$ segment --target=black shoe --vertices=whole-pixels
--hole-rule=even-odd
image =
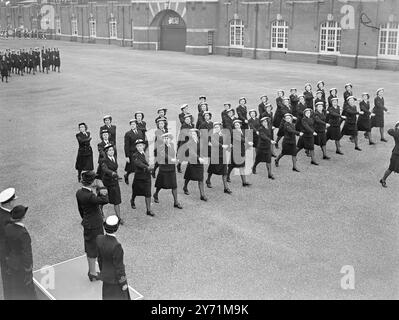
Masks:
[[[184,194],[189,195],[190,195],[190,194],[187,188],[183,188]]]
[[[206,184],[208,188],[212,188],[211,182],[207,180],[206,179]]]
[[[207,200],[208,202],[208,198],[205,196],[201,196],[200,199],[201,200],[206,202]]]
[[[345,154],[340,151],[336,151],[336,154],[343,155]]]
[[[95,281],[100,280],[100,276],[98,272],[96,275],[90,274],[90,272],[88,272],[88,275],[90,282],[94,282]]]
[[[182,205],[179,203],[175,203],[174,206],[174,208],[183,209]]]
[[[388,142],[389,141],[384,138],[381,138],[380,141],[384,142]]]
[[[177,166],[177,169],[178,173],[182,173],[181,169],[181,165],[180,162]]]
[[[242,186],[244,187],[248,187],[252,185],[249,183],[243,183]]]
[[[330,157],[326,156],[323,156],[323,159],[326,160],[330,160]]]
[[[159,203],[158,195],[154,194],[153,196],[154,200],[155,203]]]
[[[149,216],[154,217],[155,215],[152,211],[148,211],[145,213]]]
[[[292,170],[296,172],[300,172],[295,166]]]
[[[128,175],[126,173],[124,176],[124,180],[127,185],[129,185]]]
[[[133,202],[131,202],[131,207],[132,209],[136,209],[135,203]]]
[[[257,174],[256,169],[254,166],[252,169],[252,173],[255,174]]]
[[[370,140],[369,145],[375,145],[375,143],[371,141]]]
[[[275,180],[275,177],[272,175],[268,175],[268,178],[272,180]]]
[[[379,182],[381,183],[382,187],[387,188],[386,181],[385,182],[382,178]]]
[[[275,166],[278,167],[279,167],[279,163],[278,160],[275,160]]]
[[[358,147],[355,147],[355,150],[360,151],[361,151],[363,150]]]
[[[224,193],[228,194],[232,194],[232,191],[231,190],[227,188],[228,189],[224,189]]]
[[[279,149],[278,143],[276,143],[275,146],[276,149]]]
[[[311,161],[311,164],[314,165],[318,166],[319,164],[317,162],[313,161]]]

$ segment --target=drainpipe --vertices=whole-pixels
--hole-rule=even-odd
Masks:
[[[256,52],[257,54],[258,38],[258,17],[259,7],[258,3],[256,4],[255,5],[255,32],[254,49],[254,54],[253,59],[256,59],[257,57]]]
[[[357,69],[358,67],[358,61],[360,49],[360,42],[361,20],[363,7],[362,6],[362,1],[360,0],[359,7],[359,11],[358,9],[359,14],[357,36],[357,47],[356,51],[355,64],[354,68]]]

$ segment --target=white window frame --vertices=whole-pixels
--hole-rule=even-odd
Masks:
[[[72,36],[78,36],[78,23],[76,18],[72,18],[74,19],[71,19],[71,32]]]
[[[271,27],[271,49],[273,50],[280,51],[284,51],[288,50],[288,32],[289,28],[288,23],[284,20],[276,20],[272,22]]]
[[[241,48],[245,47],[244,46],[244,24],[242,20],[240,19],[234,19],[230,21],[229,26],[229,41],[230,47]]]
[[[340,54],[341,44],[342,29],[337,21],[326,21],[321,24],[320,29],[320,35],[319,52],[327,54]]]
[[[56,35],[61,35],[61,20],[58,16],[55,20],[55,31]]]
[[[379,35],[379,39],[378,56],[393,59],[399,59],[399,22],[389,22],[380,26]]]
[[[110,39],[117,39],[117,21],[115,19],[111,19],[109,23],[109,35]]]
[[[96,38],[96,20],[94,18],[90,18],[89,21],[89,38]]]

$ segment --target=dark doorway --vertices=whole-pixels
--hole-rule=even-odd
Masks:
[[[185,52],[186,40],[186,26],[184,21],[179,14],[173,11],[168,10],[165,14],[161,22],[160,45],[160,49],[163,50]]]

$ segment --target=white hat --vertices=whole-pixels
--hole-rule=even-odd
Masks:
[[[384,88],[379,88],[380,89],[377,89],[376,93],[377,95],[380,91],[384,91]]]
[[[15,189],[13,188],[8,188],[0,193],[0,203],[6,203],[10,201],[18,198],[15,194]]]
[[[184,104],[179,108],[182,110],[190,105],[187,104]]]

